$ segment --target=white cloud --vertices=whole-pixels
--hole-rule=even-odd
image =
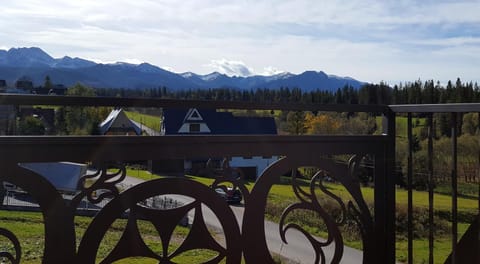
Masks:
[[[269,67],[264,67],[263,72],[259,74],[261,75],[268,76],[270,76],[278,74],[286,72],[284,71],[283,71],[271,66],[267,66]]]
[[[212,60],[210,64],[206,65],[209,67],[214,69],[214,70],[227,75],[230,76],[239,76],[244,77],[253,75],[253,70],[245,65],[246,64],[241,61],[237,61],[231,60],[222,59],[218,60]]]

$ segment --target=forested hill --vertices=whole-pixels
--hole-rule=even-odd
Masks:
[[[104,96],[110,96],[131,97],[142,96],[160,98],[193,99],[212,100],[235,101],[276,102],[290,102],[340,104],[420,104],[453,103],[463,103],[480,102],[480,89],[478,84],[470,82],[465,83],[458,79],[454,82],[450,81],[444,85],[432,80],[426,81],[418,81],[397,85],[392,87],[383,83],[377,84],[366,84],[360,88],[356,89],[350,86],[345,86],[334,91],[317,90],[309,91],[304,91],[299,88],[281,87],[278,89],[267,89],[243,90],[224,88],[214,89],[174,91],[164,87],[140,90],[118,89],[97,89],[97,95]]]

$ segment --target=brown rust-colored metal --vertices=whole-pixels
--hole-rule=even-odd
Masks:
[[[216,170],[213,166],[210,159],[207,163],[207,169],[208,167],[210,177],[215,179],[211,186],[212,189],[221,188],[223,191],[228,192],[228,187],[224,184],[230,183],[233,189],[238,188],[242,194],[244,198],[246,204],[248,200],[249,192],[245,185],[245,177],[243,171],[239,168],[234,168],[230,167],[229,161],[226,157],[222,162],[221,166],[221,170]]]
[[[71,263],[74,258],[75,252],[75,233],[73,220],[74,216],[67,205],[52,184],[40,175],[26,169],[19,167],[16,163],[0,162],[0,181],[7,181],[19,187],[30,195],[38,203],[44,219],[45,244],[42,261],[44,263]]]
[[[329,172],[329,175],[333,175],[337,181],[343,184],[353,198],[353,202],[349,202],[349,211],[354,212],[361,227],[362,238],[364,242],[364,263],[376,263],[377,259],[373,253],[368,253],[368,250],[372,250],[377,246],[372,236],[374,224],[371,214],[360,190],[360,184],[356,172],[361,156],[354,156],[347,166],[337,163],[330,159],[326,159],[320,155],[297,155],[283,158],[267,168],[257,181],[249,197],[250,203],[245,210],[242,228],[245,249],[244,253],[246,261],[250,263],[273,263],[264,235],[263,218],[268,192],[281,175],[290,170],[305,166],[316,167]],[[335,244],[334,254],[331,259],[331,263],[340,263],[343,255],[343,238],[337,226],[343,221],[338,222],[323,209],[317,198],[315,187],[319,178],[319,174],[310,182],[310,192],[300,191],[298,185],[293,187],[297,197],[301,201],[286,208],[282,215],[279,228],[283,242],[288,243],[288,237],[285,233],[290,229],[295,229],[303,233],[314,249],[315,263],[323,263],[327,260],[322,248],[333,243]],[[308,210],[317,213],[327,226],[328,237],[325,242],[319,241],[298,225],[291,223],[287,225],[286,220],[289,213],[296,210]],[[322,188],[320,183],[320,190],[338,202],[341,208],[346,208],[338,197]]]
[[[14,254],[8,251],[0,251],[0,259],[4,259],[5,258],[13,264],[19,264],[21,260],[21,248],[20,243],[17,237],[10,231],[6,229],[2,228],[0,228],[0,236],[4,237],[4,238],[8,239],[15,252]]]
[[[99,137],[49,138],[12,137],[19,145],[0,138],[0,145],[9,146],[19,146],[10,155],[0,150],[6,161],[14,160],[18,162],[33,161],[55,161],[60,157],[80,161],[89,161],[93,156],[99,161],[109,161],[114,157],[122,161],[135,160],[139,157],[157,156],[166,157],[173,153],[165,151],[165,147],[179,145],[172,156],[195,157],[218,156],[213,154],[222,153],[226,156],[250,156],[258,152],[286,157],[286,161],[273,165],[260,177],[253,190],[256,194],[245,195],[245,208],[242,239],[240,239],[239,227],[231,211],[226,204],[213,190],[186,179],[164,179],[145,183],[118,194],[114,185],[125,178],[125,168],[120,165],[118,173],[112,173],[107,170],[107,166],[101,167],[95,174],[85,176],[80,183],[84,186],[71,204],[63,201],[56,190],[48,183],[50,190],[40,192],[43,196],[60,198],[54,211],[62,218],[48,218],[46,225],[51,226],[64,226],[63,231],[73,235],[64,237],[62,245],[46,240],[46,248],[51,248],[53,244],[59,249],[69,248],[74,250],[58,250],[52,256],[46,249],[46,260],[53,256],[66,262],[87,263],[93,262],[103,235],[114,220],[130,209],[131,214],[125,231],[117,246],[103,261],[108,262],[131,256],[144,256],[168,263],[172,258],[193,247],[205,247],[219,253],[211,262],[216,263],[224,258],[230,263],[238,263],[238,255],[244,253],[248,263],[269,263],[271,257],[267,247],[262,246],[265,239],[263,228],[265,201],[271,187],[279,176],[300,166],[316,166],[330,173],[347,188],[354,199],[345,206],[337,199],[344,211],[354,215],[360,226],[365,250],[365,261],[376,261],[374,253],[368,252],[378,246],[372,238],[374,224],[367,205],[363,199],[355,172],[363,155],[367,153],[381,154],[387,141],[381,136],[348,137],[340,136],[318,137],[266,137],[260,136],[190,137],[167,137],[147,139],[143,137],[128,138],[116,137],[107,139]],[[144,246],[135,224],[141,218],[152,222],[157,229],[164,244],[169,241],[169,230],[178,223],[178,217],[169,217],[167,213],[141,208],[137,203],[149,197],[169,193],[191,196],[198,203],[202,203],[210,207],[218,217],[222,225],[225,235],[234,239],[227,239],[227,248],[222,248],[206,239],[205,224],[200,217],[202,213],[197,213],[191,230],[192,236],[177,252],[167,252],[153,256],[151,251]],[[82,196],[91,196],[94,190],[105,189],[116,196],[96,216],[83,237],[77,255],[75,255],[74,218],[75,208]],[[336,245],[334,263],[340,262],[343,250],[343,240],[338,228],[342,221],[333,220],[323,211],[314,197],[317,188],[328,195],[329,193],[320,182],[313,180],[308,200],[301,200],[300,205],[294,205],[285,213],[302,208],[308,208],[322,215],[329,223],[330,241]],[[325,160],[324,155],[353,153],[360,153],[347,165]],[[316,254],[318,259],[324,258],[322,252],[323,242],[315,242],[312,236],[307,236],[316,250],[311,254]],[[281,233],[284,241],[288,241],[287,229],[300,228],[282,221]],[[18,181],[23,177],[14,177],[10,175],[6,179],[23,187],[29,185]],[[45,181],[42,177],[24,170],[16,169],[34,179]],[[185,210],[177,208],[172,210],[171,215],[185,215]],[[225,163],[221,175],[234,176]],[[97,177],[92,186],[85,187],[85,179]],[[49,145],[51,155],[46,157],[42,145]],[[49,237],[52,230],[47,228],[45,236]],[[197,241],[207,241],[207,245],[199,245]],[[23,139],[32,144],[28,149]],[[92,197],[92,203],[101,200]],[[205,140],[208,144],[209,148],[204,148]],[[127,250],[127,245],[136,244]],[[233,180],[223,176],[222,180]],[[301,154],[300,149],[308,150]],[[259,145],[263,147],[256,152]],[[195,210],[199,208],[196,203]]]
[[[101,162],[96,165],[97,168],[95,173],[91,174],[83,175],[80,179],[78,184],[80,188],[80,193],[73,198],[71,203],[71,207],[74,211],[83,198],[87,197],[88,201],[93,204],[97,204],[108,198],[113,198],[118,196],[119,192],[117,184],[121,183],[126,178],[126,169],[125,165],[121,163],[105,162]]]
[[[331,245],[333,242],[335,246],[334,254],[330,263],[340,263],[343,253],[343,239],[340,231],[338,227],[339,223],[324,209],[318,199],[316,188],[317,182],[321,191],[336,201],[340,206],[342,211],[343,219],[345,218],[346,208],[342,200],[337,196],[327,190],[322,184],[322,177],[325,171],[318,171],[311,180],[309,188],[309,193],[307,193],[301,189],[296,180],[295,172],[292,178],[293,185],[292,183],[293,190],[296,196],[300,201],[287,207],[282,213],[279,224],[279,229],[282,241],[288,245],[286,234],[289,229],[295,229],[301,232],[308,240],[314,249],[315,257],[314,263],[325,263],[326,257],[322,248]],[[286,223],[286,219],[290,213],[294,212],[296,210],[307,210],[318,214],[318,215],[323,221],[328,231],[328,236],[325,241],[320,241],[315,238],[299,225],[294,223]]]
[[[342,209],[343,215],[351,214],[358,223],[364,244],[364,263],[393,263],[391,245],[395,243],[390,231],[394,222],[394,194],[391,190],[391,179],[386,176],[391,174],[393,126],[391,115],[385,135],[369,136],[198,136],[126,137],[0,137],[0,167],[19,173],[1,177],[31,192],[40,205],[46,219],[44,263],[91,263],[95,261],[99,244],[110,224],[128,210],[130,214],[126,228],[116,247],[103,261],[109,262],[131,256],[144,256],[156,259],[162,263],[168,263],[176,256],[190,249],[204,247],[219,253],[210,262],[217,263],[223,258],[229,263],[238,263],[243,252],[248,263],[270,263],[272,259],[265,244],[264,221],[265,203],[269,190],[281,174],[304,165],[316,166],[334,176],[351,193],[352,199],[346,204],[323,186],[319,173],[311,183],[309,191],[305,192],[294,185],[299,202],[293,205],[286,211],[279,229],[284,241],[288,241],[287,229],[300,227],[285,222],[286,216],[295,210],[305,208],[320,214],[328,223],[329,236],[327,240],[335,245],[333,264],[342,261],[343,239],[338,227],[343,223],[343,219],[334,219],[325,212],[316,198],[318,190],[335,200]],[[114,185],[125,177],[125,168],[113,175],[104,168],[94,175],[100,176],[91,187],[85,186],[86,175],[82,181],[83,187],[72,203],[65,202],[51,184],[38,175],[15,167],[18,162],[67,161],[87,162],[94,161],[104,162],[113,160],[121,163],[126,161],[156,159],[181,159],[238,156],[280,156],[285,158],[269,167],[256,183],[250,195],[244,187],[245,210],[241,233],[231,210],[213,190],[186,179],[164,179],[147,182],[119,194]],[[354,105],[265,104],[261,103],[191,101],[134,98],[92,98],[0,95],[0,104],[24,105],[117,106],[222,108],[302,110],[321,111],[391,113],[386,106]],[[105,196],[93,197],[93,191],[103,189],[114,197],[94,219],[82,239],[77,253],[75,249],[74,209],[82,197],[87,196],[91,202],[98,202]],[[364,155],[375,157],[375,182],[383,189],[375,194],[376,206],[374,219],[361,193],[356,171]],[[157,210],[141,207],[138,203],[149,197],[167,193],[179,194],[192,197],[195,201],[182,207],[165,210]],[[170,240],[172,231],[181,215],[192,210],[196,211],[193,225],[189,236],[175,252],[169,252],[165,247]],[[200,204],[210,207],[220,220],[226,239],[226,247],[221,246],[208,236],[203,218]],[[161,253],[151,251],[144,243],[137,227],[139,219],[152,222],[158,232],[164,247]],[[240,179],[233,177],[232,169],[226,166],[215,184],[228,181],[242,188]],[[314,247],[317,260],[325,259],[322,248],[326,244],[305,233],[306,238]],[[345,155],[355,155],[347,165],[325,160],[325,155]]]
[[[97,251],[106,232],[113,222],[127,210],[131,211],[126,230],[115,248],[102,262],[106,263],[132,256],[143,256],[156,259],[163,263],[172,263],[173,258],[191,249],[208,249],[219,253],[206,263],[218,263],[224,259],[227,263],[240,263],[242,249],[239,226],[232,212],[226,203],[208,187],[199,183],[184,178],[166,178],[146,182],[133,187],[122,193],[105,206],[95,218],[88,228],[83,237],[78,250],[77,263],[91,263],[95,262]],[[186,196],[193,198],[194,202],[178,208],[162,210],[147,209],[141,207],[137,204],[151,196],[170,194]],[[163,243],[163,251],[160,256],[148,248],[141,238],[135,223],[139,218],[151,222],[156,228]],[[173,252],[168,252],[168,246],[171,241],[173,230],[183,216],[191,210],[195,210],[195,217],[189,234],[181,245]],[[201,203],[210,208],[218,218],[223,228],[225,237],[226,249],[214,240],[206,227],[202,215],[202,210]],[[132,242],[135,246],[131,247]]]

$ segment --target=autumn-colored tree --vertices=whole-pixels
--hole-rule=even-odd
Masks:
[[[334,134],[338,133],[341,126],[341,124],[338,119],[335,118],[328,114],[322,113],[315,115],[309,112],[308,112],[305,117],[306,134]]]

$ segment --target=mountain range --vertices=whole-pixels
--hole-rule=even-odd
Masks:
[[[80,58],[73,58],[66,56],[62,58],[54,58],[38,47],[29,48],[12,48],[8,50],[0,50],[0,80],[5,80],[12,87],[18,78],[26,77],[32,80],[35,86],[41,86],[48,74],[53,83],[68,86],[80,83],[96,88],[116,88],[137,89],[154,88],[164,86],[174,90],[185,89],[231,88],[248,90],[262,88],[277,89],[281,87],[300,88],[305,91],[309,91],[318,89],[334,91],[346,85],[358,88],[366,83],[351,78],[328,75],[321,71],[306,71],[300,74],[294,74],[286,72],[270,76],[263,76],[259,75],[246,77],[230,76],[216,72],[205,75],[201,75],[190,72],[178,74],[147,63],[133,64],[120,62],[109,64],[102,64]]]

